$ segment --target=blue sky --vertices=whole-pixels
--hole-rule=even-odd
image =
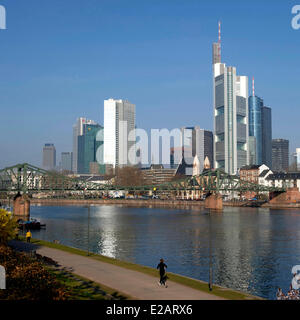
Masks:
[[[237,73],[256,78],[256,94],[263,97],[266,105],[273,108],[273,138],[288,138],[291,142],[291,153],[300,143],[300,105],[299,74],[300,32],[291,28],[291,9],[298,1],[278,0],[274,1],[266,0],[217,0],[213,1],[203,0],[51,0],[0,0],[0,5],[5,5],[7,12],[7,30],[0,30],[0,167],[25,162],[41,165],[43,143],[51,142],[56,145],[59,160],[61,151],[72,151],[72,125],[78,116],[85,116],[103,124],[103,100],[109,98],[126,98],[137,106],[137,126],[143,128],[173,128],[196,125],[209,130],[213,129],[212,106],[212,82],[211,45],[217,38],[217,21],[222,20],[222,60],[229,65],[237,66]]]

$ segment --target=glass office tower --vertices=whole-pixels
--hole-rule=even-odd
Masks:
[[[99,166],[99,173],[101,173],[101,165],[103,164],[103,160],[104,159],[99,159],[99,154],[97,157],[97,153],[101,150],[100,146],[103,145],[103,137],[101,142],[98,137],[103,136],[103,127],[98,124],[83,124],[83,135],[78,136],[78,173],[86,174],[90,173],[90,164],[93,163],[98,162]],[[103,150],[102,152],[102,158],[103,156]],[[99,161],[100,160],[100,164]]]
[[[253,164],[259,165],[264,164],[271,168],[272,166],[272,117],[271,108],[264,106],[264,102],[262,98],[254,95],[249,97],[248,106],[249,104],[249,137],[255,137],[256,144],[256,148],[255,157]]]
[[[256,150],[255,155],[256,159],[254,164],[258,164],[256,165],[262,164],[262,114],[263,100],[260,98],[256,96],[250,96],[248,106],[249,104],[249,136],[254,137],[255,137],[256,145]]]

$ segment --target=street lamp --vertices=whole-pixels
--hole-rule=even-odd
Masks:
[[[212,257],[212,241],[211,236],[212,232],[211,227],[211,210],[209,210],[209,290],[212,291],[213,289],[213,274]]]
[[[87,253],[88,257],[90,254],[89,249],[90,243],[89,245],[90,239],[90,204],[88,204],[88,240],[87,249]]]

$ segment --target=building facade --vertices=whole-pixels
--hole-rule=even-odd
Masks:
[[[256,138],[253,136],[249,136],[249,165],[254,165],[257,163],[256,159],[257,161],[256,154]]]
[[[78,157],[77,161],[78,165],[77,169],[77,173],[84,174],[90,174],[90,167],[95,173],[95,165],[90,163],[98,163],[98,173],[104,174],[103,173],[103,127],[98,124],[83,124],[83,134],[78,137]]]
[[[272,111],[270,107],[263,106],[262,109],[262,163],[269,167],[272,167]]]
[[[198,126],[194,127],[185,127],[181,129],[182,133],[183,141],[182,145],[184,146],[183,153],[189,155],[190,159],[185,159],[188,163],[192,165],[196,156],[200,163],[200,170],[202,173],[204,166],[204,162],[206,157],[209,159],[210,163],[213,163],[213,132],[202,129]],[[185,134],[190,139],[184,138]],[[188,133],[186,132],[191,131]]]
[[[174,179],[176,173],[176,169],[167,169],[162,166],[164,165],[151,165],[151,167],[149,168],[143,168],[141,171],[145,180],[145,183],[149,185],[157,185],[162,184],[166,182],[168,182]]]
[[[262,164],[262,113],[263,101],[260,97],[254,96],[250,96],[249,99],[249,136],[254,137],[255,137],[255,161],[252,163],[257,165]]]
[[[249,97],[249,137],[255,137],[255,160],[253,160],[253,150],[249,151],[252,155],[250,155],[250,164],[255,164],[259,165],[264,164],[271,168],[272,164],[272,123],[271,108],[264,106],[264,102],[262,98],[254,95],[254,87],[253,89],[253,95]],[[251,142],[253,143],[253,139]]]
[[[289,167],[289,141],[284,139],[273,139],[272,142],[272,170],[276,172],[288,171]]]
[[[223,63],[214,63],[213,68],[213,89],[214,111],[214,166],[216,169],[221,168],[230,174],[236,174],[239,168],[249,163],[249,151],[248,140],[249,136],[248,117],[248,77],[244,76],[237,76],[235,67],[228,67]]]
[[[260,166],[258,165],[249,165],[241,168],[240,169],[240,179],[245,181],[249,181],[249,182],[258,184],[258,182],[260,171]]]
[[[79,117],[76,122],[73,126],[73,156],[72,171],[75,173],[79,172],[78,171],[78,137],[83,135],[84,129],[83,125],[88,124],[96,125],[96,122],[92,120],[89,120],[83,117]]]
[[[136,164],[136,159],[135,144],[136,140],[135,135],[135,124],[136,116],[135,105],[125,100],[118,100],[110,99],[104,101],[104,163],[113,166],[114,168],[127,166]]]
[[[297,171],[300,171],[300,148],[296,148],[296,154],[295,152],[296,158],[295,156],[296,160],[296,167]]]
[[[54,145],[55,144],[47,143],[43,148],[43,163],[42,165],[44,169],[49,170],[54,170],[56,166],[56,149]]]
[[[72,170],[73,156],[72,152],[62,152],[61,155],[61,170],[63,171],[67,171],[71,172]]]
[[[300,190],[300,173],[298,172],[290,173],[281,172],[277,173],[273,173],[269,175],[266,179],[266,180],[268,184],[267,185],[271,187],[275,187],[282,188],[282,187],[289,188],[297,188],[299,192]]]

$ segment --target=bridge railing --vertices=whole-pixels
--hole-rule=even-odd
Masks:
[[[20,192],[27,193],[44,192],[67,191],[100,191],[107,192],[111,190],[118,190],[142,192],[153,191],[161,192],[184,191],[191,191],[212,192],[216,193],[225,192],[235,192],[244,193],[248,191],[258,192],[282,192],[287,191],[285,187],[281,188],[277,188],[273,186],[267,186],[261,185],[241,179],[237,176],[233,176],[226,173],[221,170],[204,171],[201,175],[189,177],[156,185],[124,186],[115,185],[112,183],[101,184],[89,181],[85,181],[78,178],[72,178],[53,171],[49,171],[27,164],[20,164],[0,170],[0,192]]]

